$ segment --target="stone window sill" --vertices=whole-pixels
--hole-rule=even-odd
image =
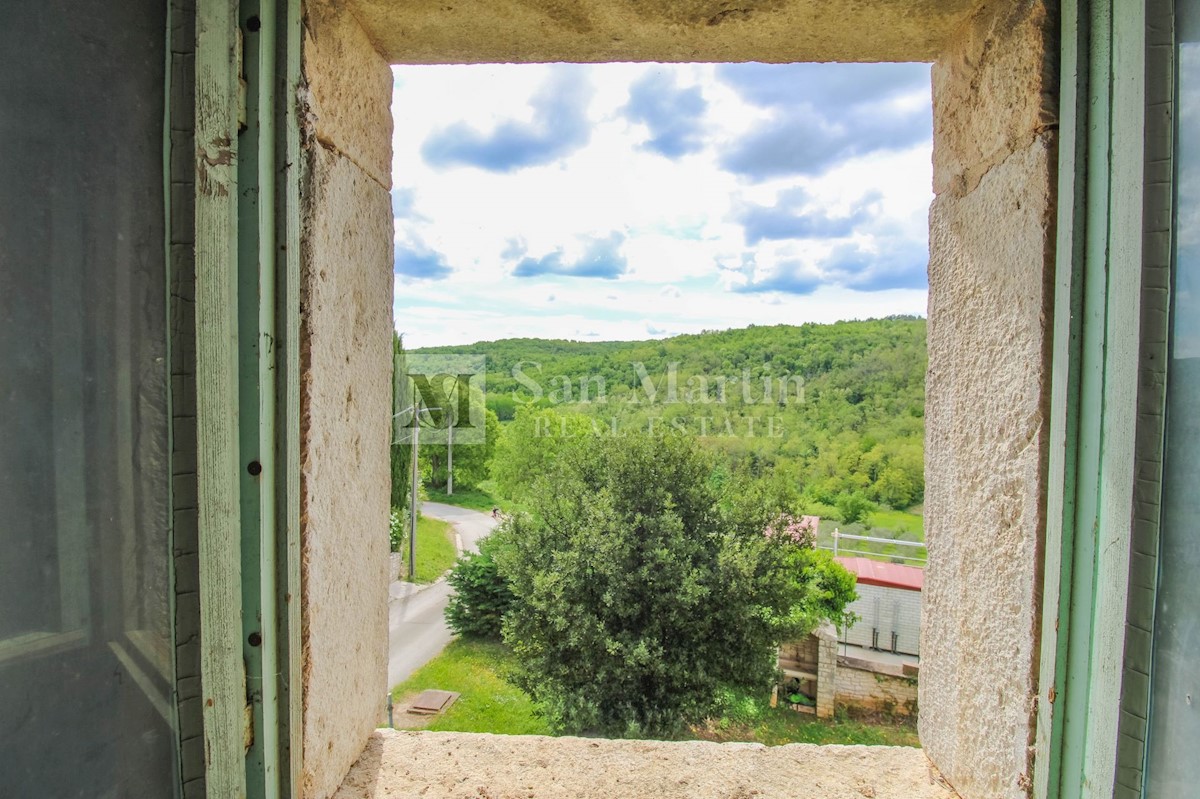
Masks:
[[[378,730],[373,736],[333,799],[379,799],[418,796],[428,799],[952,799],[957,795],[949,789],[920,749],[897,747],[791,745],[768,748],[759,744],[721,744],[706,742],[667,742]]]

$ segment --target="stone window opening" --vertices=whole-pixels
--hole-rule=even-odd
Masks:
[[[390,240],[390,63],[644,60],[665,61],[933,61],[934,202],[931,208],[926,454],[928,566],[925,634],[943,643],[922,662],[920,734],[925,753],[963,797],[1025,797],[1033,779],[1032,747],[1037,681],[1040,551],[1045,519],[1045,449],[1053,246],[1057,81],[1053,13],[1039,2],[976,7],[964,2],[918,12],[899,2],[843,13],[805,3],[786,4],[780,11],[702,14],[704,2],[687,9],[636,12],[588,2],[570,14],[530,6],[512,14],[488,9],[411,12],[374,0],[343,6],[328,2],[306,3],[304,66],[308,102],[310,179],[305,202],[311,231],[304,288],[312,346],[310,407],[345,396],[336,386],[353,376],[333,353],[347,352],[357,380],[371,367],[385,374],[391,325],[385,286]],[[350,658],[332,646],[348,634],[340,620],[363,600],[347,598],[345,608],[306,606],[305,765],[307,783],[325,794],[336,785],[377,719],[376,697],[384,695],[382,656]],[[305,551],[313,558],[336,525],[321,505],[347,501],[338,479],[319,484],[310,472]],[[343,321],[348,297],[371,299],[351,314],[370,335],[353,336]],[[328,352],[330,369],[318,378],[320,330],[339,345]],[[353,629],[383,630],[383,612],[373,609]],[[346,560],[367,561],[376,543],[354,542]],[[348,712],[344,685],[364,686],[358,711]],[[370,501],[369,514],[385,518],[386,488]],[[380,458],[371,483],[386,487],[386,459]],[[382,742],[363,758],[384,757],[394,742]],[[997,567],[994,542],[1001,541],[1006,560]],[[963,359],[963,342],[971,342],[973,357]]]

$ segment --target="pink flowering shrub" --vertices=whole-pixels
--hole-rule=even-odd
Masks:
[[[815,546],[820,517],[808,515],[800,516],[784,513],[779,516],[766,527],[764,533],[767,538],[787,541],[803,548],[811,548]]]

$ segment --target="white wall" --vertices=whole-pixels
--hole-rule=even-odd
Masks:
[[[897,652],[915,655],[919,654],[921,622],[921,592],[859,583],[856,588],[859,598],[848,606],[848,610],[858,615],[861,619],[852,627],[843,633],[842,640],[848,643],[869,648],[873,646],[873,629],[879,630],[877,648],[890,651],[892,647],[892,632],[897,632]]]

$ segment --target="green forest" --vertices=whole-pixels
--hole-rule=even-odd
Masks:
[[[487,446],[462,458],[471,474],[460,473],[456,451],[455,486],[481,486],[501,499],[518,500],[551,465],[564,437],[642,435],[673,429],[693,434],[713,456],[713,480],[750,479],[788,496],[797,512],[821,516],[823,537],[836,525],[844,532],[922,540],[924,393],[926,362],[926,321],[906,316],[828,324],[760,326],[637,342],[590,342],[536,339],[509,339],[463,346],[411,350],[409,355],[435,356],[486,355],[486,404],[491,419]],[[444,482],[443,455],[435,445],[422,458],[431,487]]]

